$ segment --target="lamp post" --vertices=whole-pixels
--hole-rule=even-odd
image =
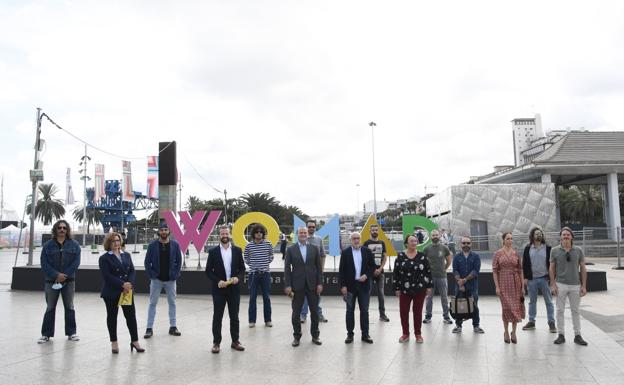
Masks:
[[[34,238],[35,234],[34,230],[35,214],[35,208],[36,202],[38,181],[43,179],[43,173],[41,169],[41,165],[39,159],[39,155],[42,148],[42,144],[40,139],[41,129],[41,121],[42,117],[41,108],[37,108],[36,128],[36,132],[34,164],[33,170],[31,170],[30,176],[32,184],[32,188],[30,212],[29,246],[28,257],[28,261],[27,265],[30,266],[33,264]]]
[[[375,219],[376,221],[377,217],[377,210],[376,189],[375,164],[375,157],[374,136],[374,128],[376,125],[376,123],[371,121],[369,124],[370,128],[371,126],[372,149],[372,158],[373,180],[373,188],[374,192],[373,211]]]

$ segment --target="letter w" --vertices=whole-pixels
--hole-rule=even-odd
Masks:
[[[179,243],[182,252],[185,253],[192,242],[197,252],[200,253],[210,234],[213,230],[221,214],[220,210],[212,210],[207,217],[200,232],[199,229],[206,214],[206,211],[196,211],[191,218],[189,211],[179,211],[180,223],[184,225],[184,233],[176,219],[175,215],[173,211],[167,211],[163,212],[163,216],[170,229],[173,236]]]

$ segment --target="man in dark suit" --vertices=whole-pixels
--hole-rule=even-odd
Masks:
[[[308,238],[308,231],[306,227],[300,227],[297,232],[298,238],[298,242],[287,248],[286,252],[284,272],[285,280],[285,293],[290,296],[294,293],[291,318],[294,332],[294,339],[292,343],[293,347],[299,346],[302,334],[301,329],[300,314],[306,297],[309,304],[312,322],[310,328],[313,343],[320,346],[322,343],[319,337],[319,333],[318,297],[322,291],[322,281],[321,258],[319,249],[315,246],[307,242]]]
[[[361,340],[372,345],[373,341],[369,334],[369,316],[368,311],[370,296],[370,280],[376,267],[372,252],[367,247],[361,247],[361,233],[353,232],[350,237],[351,241],[351,246],[342,251],[340,260],[339,271],[340,290],[346,303],[346,317],[347,337],[344,342],[348,344],[353,342],[353,338],[355,322],[354,313],[356,299],[358,303],[360,311],[360,326],[362,334]]]
[[[214,310],[212,325],[213,341],[212,353],[219,353],[220,351],[222,320],[226,304],[227,304],[230,321],[230,332],[232,340],[231,348],[238,351],[245,351],[239,340],[239,321],[240,291],[239,284],[243,279],[245,271],[245,266],[241,248],[231,245],[230,238],[230,232],[228,226],[222,226],[219,231],[220,241],[220,245],[209,250],[206,270],[206,274],[212,282],[212,291]]]

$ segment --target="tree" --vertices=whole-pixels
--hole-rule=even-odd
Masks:
[[[86,212],[87,220],[87,234],[90,234],[89,229],[91,225],[97,226],[100,222],[104,215],[104,212],[101,210],[87,208]],[[75,221],[82,223],[84,220],[84,212],[83,207],[77,207],[73,210],[72,215]]]
[[[35,207],[35,218],[41,220],[44,225],[50,225],[56,220],[63,218],[65,214],[65,210],[63,203],[60,199],[55,199],[54,195],[58,192],[58,188],[52,183],[47,184],[43,183],[38,185],[38,190],[40,194],[40,197],[37,201]]]
[[[579,186],[562,187],[559,191],[559,198],[561,221],[564,223],[581,223],[585,225],[598,224],[603,223],[603,204],[602,193],[599,187],[594,185],[583,185]]]

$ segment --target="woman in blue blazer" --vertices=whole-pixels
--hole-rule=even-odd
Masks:
[[[133,289],[135,281],[135,271],[130,254],[125,252],[121,249],[122,243],[122,238],[119,233],[113,232],[108,235],[104,242],[104,248],[107,252],[99,258],[99,267],[103,280],[103,286],[101,290],[101,297],[105,302],[107,313],[107,325],[111,343],[112,353],[116,355],[119,351],[117,340],[117,325],[118,305],[121,294]],[[146,350],[139,346],[138,337],[137,324],[134,300],[134,295],[131,305],[121,306],[130,333],[131,339],[130,347],[131,351],[136,349],[140,354]]]

